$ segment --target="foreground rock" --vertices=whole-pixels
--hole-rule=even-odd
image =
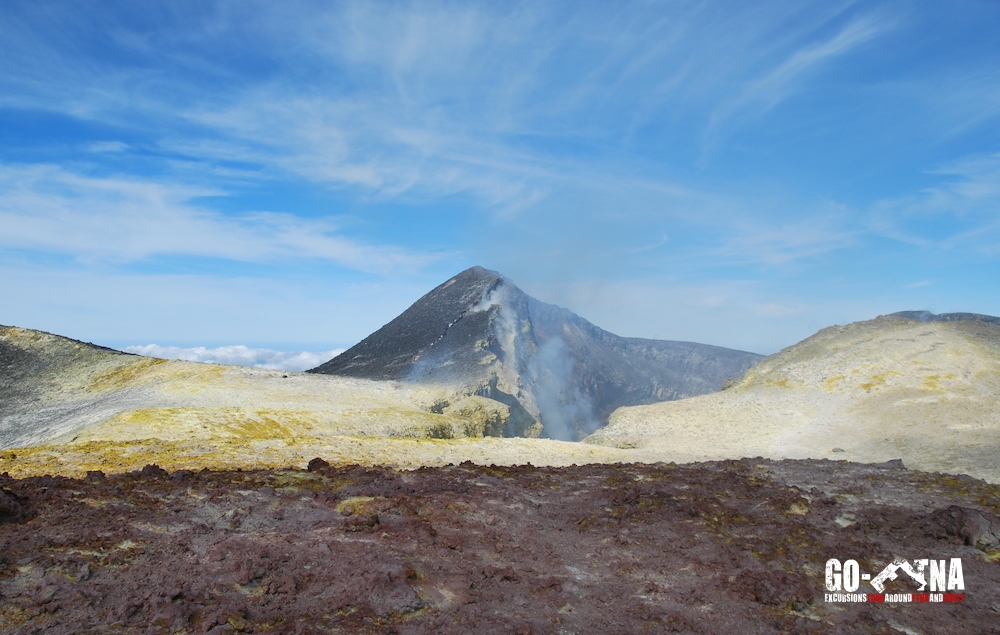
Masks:
[[[82,480],[46,477],[17,480],[0,477],[0,490],[22,510],[16,518],[0,518],[0,631],[18,635],[30,633],[619,633],[664,632],[723,634],[834,633],[994,633],[1000,602],[1000,568],[988,542],[961,533],[974,524],[996,527],[1000,489],[977,480],[826,461],[745,461],[695,465],[611,465],[562,468],[456,466],[407,472],[355,467],[333,468],[319,460],[311,462],[312,471],[166,472],[154,466],[118,477],[92,473]],[[858,560],[863,571],[878,572],[895,558],[962,559],[966,601],[955,604],[831,604],[824,598],[824,564],[830,558]],[[902,575],[885,592],[908,593],[913,585]]]
[[[911,312],[827,329],[762,361],[724,392],[679,401],[622,409],[613,414],[609,426],[597,432],[587,441],[617,448],[637,448],[654,452],[664,460],[686,461],[761,456],[776,458],[831,458],[874,463],[900,457],[908,468],[966,474],[1000,484],[1000,326],[995,318],[964,313],[935,316],[921,312]]]
[[[475,266],[440,285],[411,306],[405,312],[354,347],[309,372],[371,379],[437,383],[455,387],[457,394],[475,394],[491,398],[510,407],[509,418],[502,432],[506,436],[544,436],[566,440],[578,440],[606,423],[608,416],[618,407],[677,399],[718,391],[727,378],[738,376],[761,359],[761,355],[702,344],[620,337],[599,328],[568,310],[533,299],[498,273]]]

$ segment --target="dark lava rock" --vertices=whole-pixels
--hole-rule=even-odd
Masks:
[[[564,634],[687,633],[726,635],[917,633],[1000,633],[1000,567],[992,556],[960,543],[981,542],[983,519],[994,528],[1000,489],[981,481],[841,462],[744,460],[688,465],[595,465],[549,468],[462,465],[402,472],[389,469],[314,464],[314,471],[196,472],[181,480],[136,472],[95,480],[5,479],[5,495],[30,502],[36,515],[22,524],[0,524],[0,632],[12,635],[35,633],[254,633],[433,634],[504,633]],[[963,559],[964,603],[831,603],[825,596],[824,564],[831,558],[857,560],[863,572],[875,574],[898,558]],[[909,577],[900,575],[892,592],[911,592]],[[868,581],[857,592],[872,593]]]
[[[961,539],[965,544],[984,551],[990,551],[1000,549],[1000,519],[995,515],[983,511],[956,506],[951,506],[946,509],[937,511],[932,515],[929,530],[930,534],[936,537],[951,536]]]
[[[307,471],[312,472],[321,470],[321,469],[330,467],[330,464],[322,458],[317,457],[311,460],[310,460],[307,466]]]
[[[141,473],[145,478],[166,478],[169,476],[166,471],[155,464],[148,464],[142,468]]]
[[[0,489],[0,524],[5,523],[16,523],[24,520],[27,516],[26,509],[14,494],[6,490]]]
[[[512,415],[503,434],[510,436],[537,436],[543,427],[543,435],[564,439],[580,439],[606,423],[608,417],[617,407],[683,398],[720,390],[727,378],[738,376],[761,359],[761,355],[695,343],[620,337],[603,330],[567,310],[531,298],[500,274],[474,266],[434,289],[386,325],[355,346],[309,372],[385,380],[436,382],[464,387],[466,393],[488,397],[509,405]]]

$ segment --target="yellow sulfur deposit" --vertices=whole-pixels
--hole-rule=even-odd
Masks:
[[[888,316],[869,321],[829,328],[762,361],[724,392],[671,402],[619,409],[612,415],[608,426],[586,440],[610,447],[646,449],[668,460],[690,461],[761,456],[769,458],[825,458],[875,463],[900,458],[908,468],[966,474],[1000,483],[1000,326],[981,322],[920,322]]]

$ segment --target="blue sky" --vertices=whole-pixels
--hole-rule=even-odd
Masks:
[[[323,351],[355,343],[452,275],[475,263],[500,271],[537,298],[568,307],[603,328],[627,336],[693,340],[770,354],[826,326],[906,309],[1000,313],[1000,3],[987,1],[909,2],[280,2],[5,1],[0,8],[0,323],[41,329],[108,345],[236,346]]]

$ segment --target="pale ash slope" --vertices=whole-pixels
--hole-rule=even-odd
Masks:
[[[658,455],[664,460],[684,461],[761,456],[771,458],[827,458],[876,463],[901,457],[907,467],[920,470],[967,474],[1000,483],[1000,325],[984,321],[920,321],[885,315],[874,320],[831,327],[762,361],[724,392],[672,402],[618,409],[612,416],[609,425],[587,439],[589,443],[621,448],[638,448]]]
[[[339,435],[388,436],[408,438],[482,436],[503,427],[507,407],[480,397],[448,400],[449,395],[436,388],[355,379],[147,358],[126,354],[46,333],[13,327],[0,327],[0,448],[22,447],[54,442],[83,442],[95,440],[128,441],[151,438],[167,441],[216,438],[272,438]]]
[[[0,326],[0,448],[34,444],[107,419],[121,410],[114,395],[116,385],[139,376],[162,361],[147,359],[36,330]]]
[[[129,471],[153,462],[172,469],[303,466],[314,456],[324,456],[333,461],[411,467],[475,461],[479,463],[561,465],[576,463],[623,461],[626,451],[541,440],[482,438],[502,431],[509,413],[505,405],[478,396],[460,397],[435,387],[147,358],[126,354],[47,333],[13,327],[0,327],[0,471],[18,475],[47,474],[83,475],[87,470]]]

